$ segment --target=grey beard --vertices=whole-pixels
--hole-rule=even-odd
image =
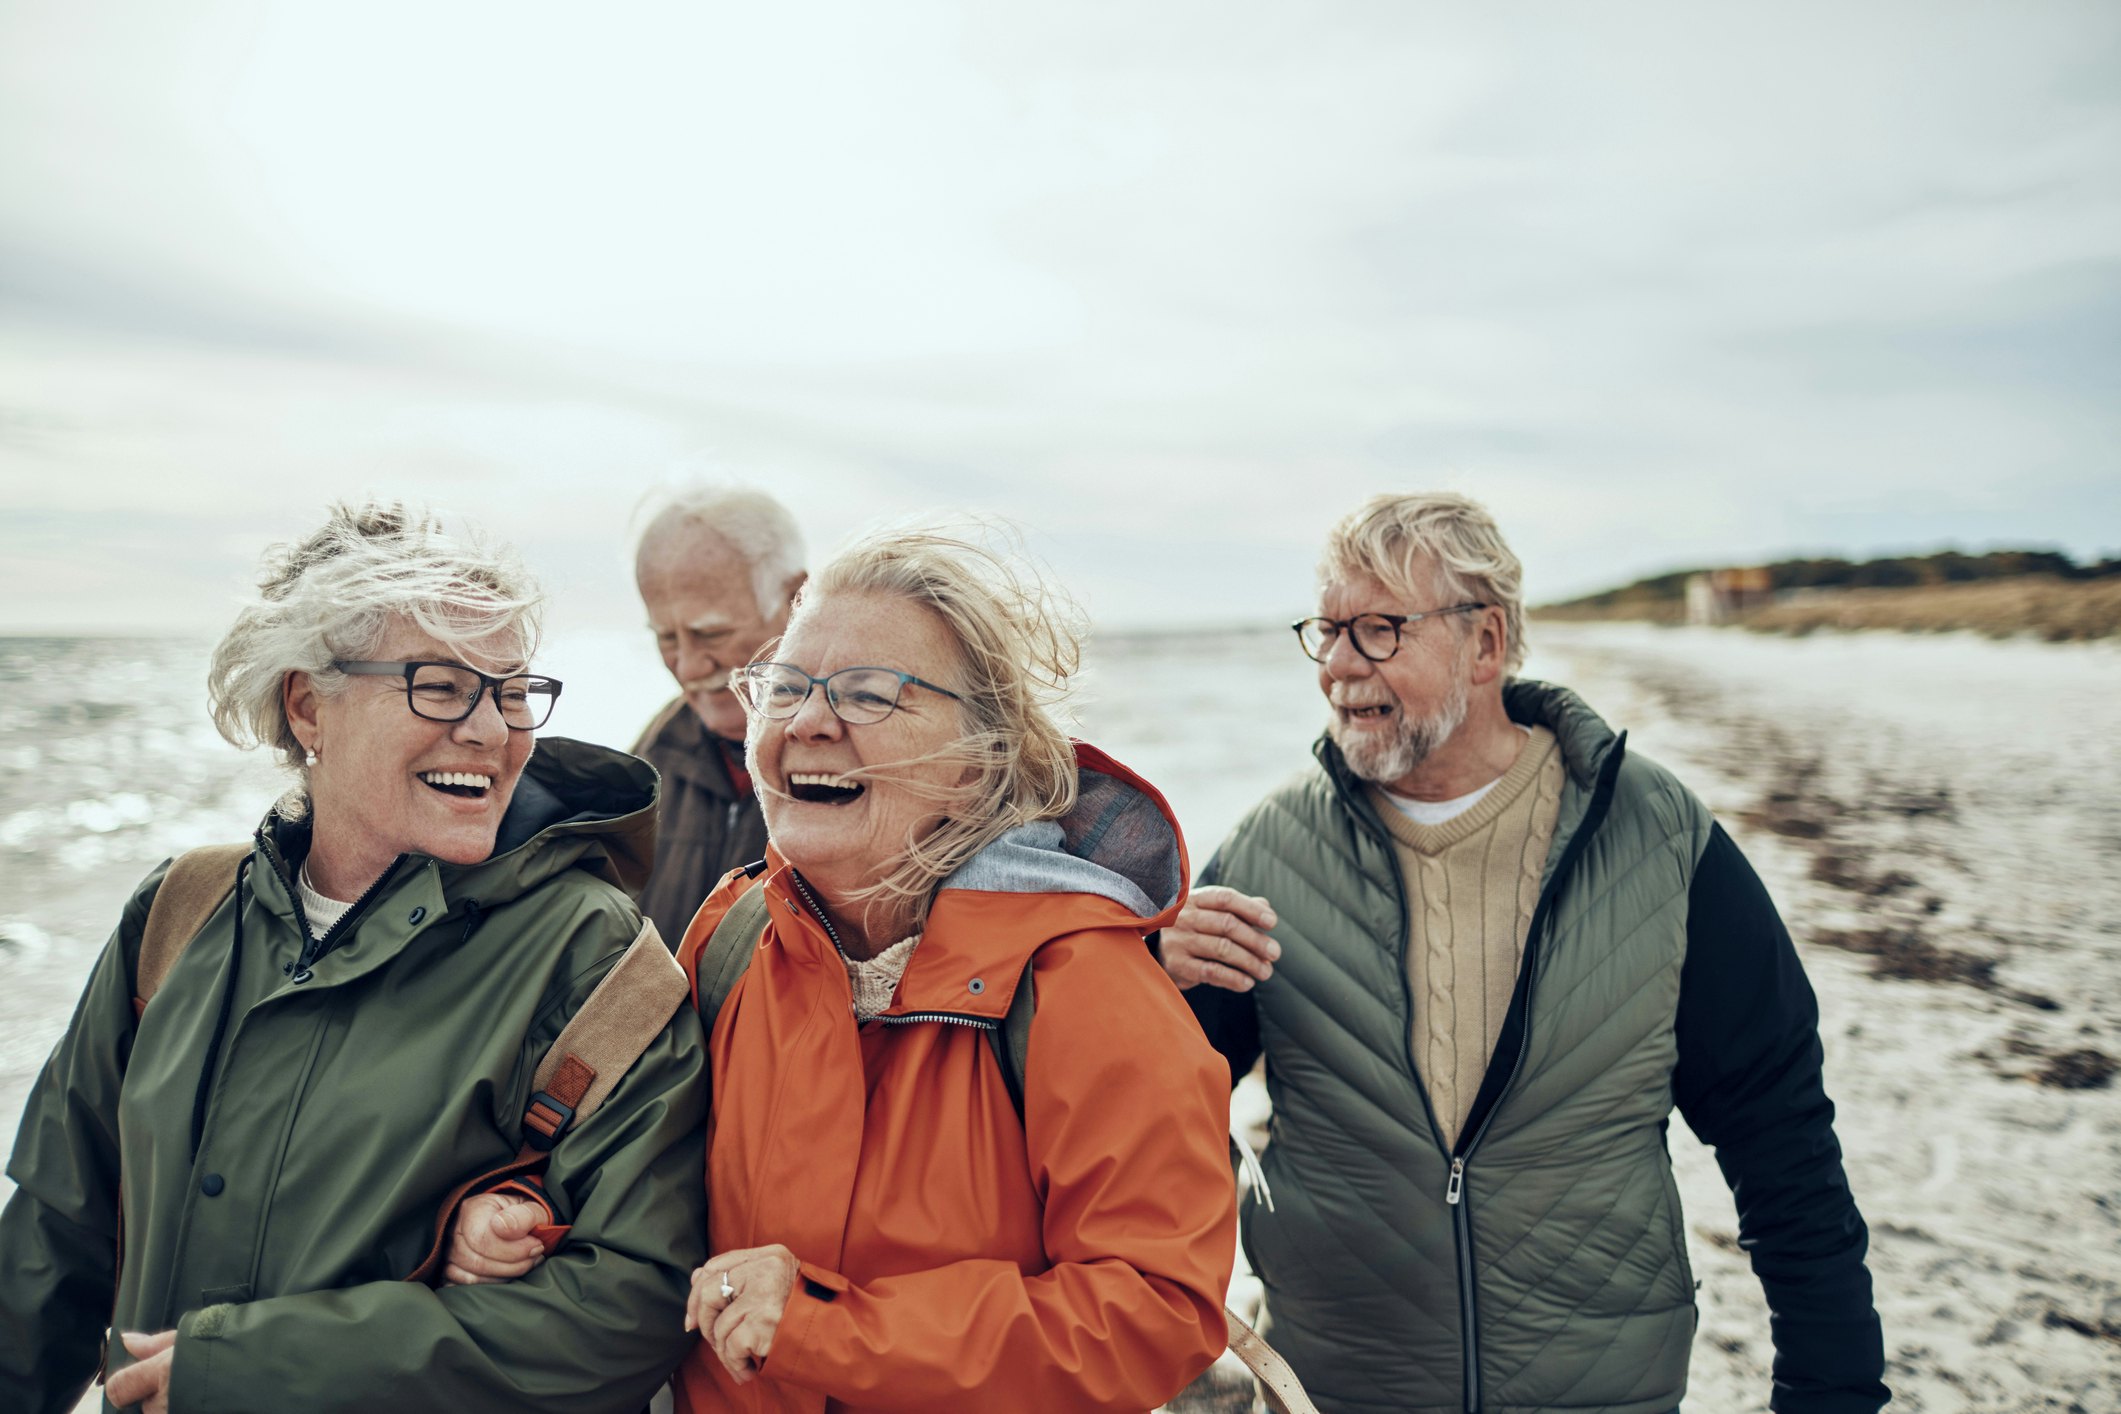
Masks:
[[[1469,709],[1469,686],[1461,679],[1439,712],[1425,719],[1414,721],[1401,713],[1390,736],[1380,740],[1375,734],[1348,729],[1337,711],[1329,719],[1328,732],[1354,776],[1381,786],[1408,776],[1449,739],[1463,723]]]

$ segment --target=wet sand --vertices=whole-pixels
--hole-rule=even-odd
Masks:
[[[1853,1189],[1872,1229],[1872,1264],[1897,1411],[2095,1411],[2121,1408],[2121,1056],[2121,753],[2109,736],[2121,680],[2121,654],[2109,645],[2067,647],[1870,633],[1785,640],[1728,631],[1541,625],[1541,655],[1649,753],[1676,770],[1717,810],[1767,881],[1799,942],[1821,1004],[1829,1083]],[[1718,1412],[1764,1410],[1770,1354],[1764,1303],[1737,1242],[1731,1200],[1709,1152],[1676,1123],[1672,1135],[1703,1308],[1688,1405]]]

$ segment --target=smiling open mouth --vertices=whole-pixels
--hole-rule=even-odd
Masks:
[[[795,800],[807,803],[837,804],[852,801],[864,793],[864,786],[836,775],[817,773],[791,773],[788,778],[788,792]]]
[[[1340,709],[1347,717],[1357,720],[1377,720],[1388,716],[1393,709],[1391,704],[1383,703],[1360,706],[1345,706]]]
[[[426,785],[442,793],[468,799],[483,799],[492,787],[492,777],[481,774],[458,772],[423,772],[418,776]]]

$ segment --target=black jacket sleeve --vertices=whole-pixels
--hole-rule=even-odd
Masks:
[[[1208,984],[1198,984],[1182,991],[1185,999],[1210,1042],[1229,1064],[1232,1089],[1249,1072],[1262,1053],[1256,1003],[1251,992],[1239,993]],[[1202,869],[1195,887],[1219,884],[1219,854]]]
[[[1883,1382],[1882,1335],[1866,1266],[1867,1230],[1847,1184],[1823,1079],[1817,1003],[1787,931],[1761,881],[1719,824],[1697,863],[1689,897],[1688,945],[1676,1018],[1675,1101],[1694,1132],[1712,1147],[1736,1202],[1740,1246],[1748,1252],[1768,1300],[1774,1349],[1771,1409],[1780,1414],[1874,1414],[1891,1397]]]

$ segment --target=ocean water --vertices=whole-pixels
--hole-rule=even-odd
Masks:
[[[2066,1090],[2037,1080],[2045,1059],[2077,1051],[2121,1057],[2121,750],[2111,737],[2121,688],[2121,649],[1868,634],[1776,640],[1732,631],[1535,623],[1529,674],[1572,684],[1641,750],[1675,769],[1724,818],[1775,894],[1814,979],[1852,1184],[1873,1226],[1872,1258],[1899,1409],[2121,1408],[2121,1345],[2096,1332],[2121,1326],[2121,1084]],[[191,845],[244,838],[285,783],[264,760],[223,743],[204,713],[205,641],[0,638],[0,1135],[11,1136],[24,1091],[61,1028],[131,886],[163,857]],[[1196,868],[1262,793],[1303,766],[1323,715],[1312,668],[1281,627],[1242,632],[1109,635],[1094,642],[1071,709],[1077,730],[1165,790],[1187,832]],[[1704,1310],[1689,1405],[1738,1412],[1766,1407],[1767,1316],[1736,1240],[1730,1200],[1711,1156],[1675,1123],[1672,1135]],[[644,636],[628,632],[555,640],[539,664],[568,683],[550,731],[624,746],[667,696],[667,681]],[[1881,932],[1986,966],[1986,983],[1885,976],[1847,940]]]
[[[0,638],[0,1121],[11,1134],[16,1096],[47,1052],[131,888],[152,866],[185,847],[245,838],[287,783],[260,751],[241,752],[222,740],[204,708],[208,641],[186,639]],[[1098,643],[1070,704],[1073,727],[1164,788],[1195,840],[1213,844],[1270,782],[1299,767],[1320,719],[1308,666],[1282,631],[1113,638]],[[539,663],[567,684],[548,731],[625,747],[668,695],[669,683],[644,634],[618,633],[555,640]]]

